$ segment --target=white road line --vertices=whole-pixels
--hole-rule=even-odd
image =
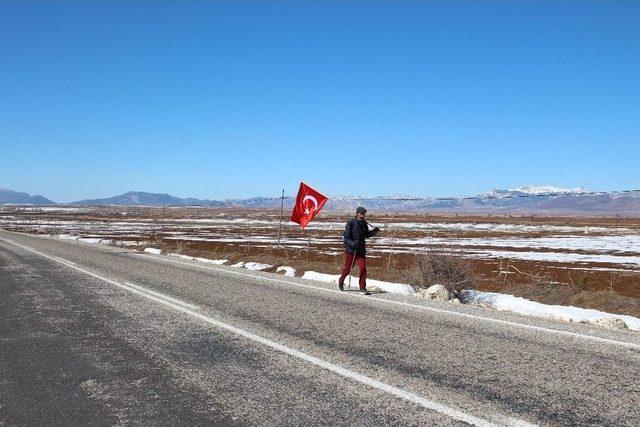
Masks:
[[[640,344],[583,334],[574,332],[555,329],[477,315],[397,301],[377,298],[370,296],[365,299],[358,295],[347,293],[346,297],[358,298],[362,301],[373,303],[391,304],[408,307],[415,309],[436,312],[452,316],[457,316],[499,324],[539,332],[548,333],[582,339],[629,348],[636,350],[640,350]],[[239,271],[234,271],[211,265],[203,265],[181,261],[158,255],[143,254],[124,250],[115,250],[111,248],[104,248],[91,245],[91,247],[121,254],[133,255],[159,261],[212,270],[219,272],[225,273],[294,286],[312,289],[319,291],[339,294],[343,294],[342,292],[329,288],[310,285],[278,279],[260,276]],[[76,243],[75,241],[71,241],[63,243]],[[16,243],[0,238],[0,239],[12,243]]]
[[[139,286],[129,282],[124,282],[124,284],[130,287],[134,288],[170,302],[181,306],[188,309],[195,310],[199,308],[198,306],[182,301],[161,293],[154,291],[150,289]]]
[[[403,302],[377,298],[370,296],[364,298],[359,295],[355,295],[324,287],[310,285],[278,279],[256,275],[239,271],[233,271],[209,265],[200,265],[162,257],[162,256],[135,253],[136,256],[167,262],[213,270],[220,272],[283,284],[313,289],[320,291],[344,295],[346,297],[357,298],[361,301],[367,301],[373,303],[377,303],[390,304],[409,307],[415,309],[431,311],[448,315],[457,316],[478,320],[491,322],[503,325],[521,328],[539,332],[549,333],[583,339],[640,350],[640,344],[588,335],[574,332],[554,329],[511,321],[437,308]]]
[[[140,286],[121,283],[89,271],[71,263],[64,259],[45,254],[34,249],[0,237],[3,242],[11,244],[61,264],[85,274],[148,299],[214,326],[256,342],[344,377],[429,409],[458,420],[477,426],[491,426],[498,425],[486,420],[472,415],[441,403],[427,399],[416,394],[374,379],[365,375],[276,342],[202,314],[185,307],[186,303],[165,295]],[[533,426],[525,420],[514,418],[499,416],[506,425]]]

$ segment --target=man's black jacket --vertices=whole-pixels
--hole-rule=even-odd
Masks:
[[[377,231],[369,230],[367,222],[365,220],[359,221],[355,218],[353,218],[347,222],[343,237],[344,246],[347,253],[352,254],[357,250],[357,255],[361,255],[364,256],[366,252],[365,243],[365,239],[374,236]]]

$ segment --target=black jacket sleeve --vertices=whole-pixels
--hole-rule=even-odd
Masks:
[[[352,251],[354,250],[356,245],[354,240],[353,237],[353,228],[354,224],[353,221],[348,221],[346,225],[345,230],[343,236],[343,241],[347,250],[351,250]]]
[[[379,231],[380,230],[376,227],[372,228],[374,229],[369,229],[369,225],[370,224],[366,223],[367,231],[366,237],[369,238],[376,235]]]

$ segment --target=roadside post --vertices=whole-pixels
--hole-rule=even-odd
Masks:
[[[282,218],[283,214],[284,194],[284,189],[282,190],[281,201],[281,207],[279,221],[278,238],[278,242],[277,247],[280,248],[281,240],[281,236]]]

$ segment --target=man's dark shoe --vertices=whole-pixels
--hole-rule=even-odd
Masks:
[[[344,291],[344,285],[340,283],[339,282],[337,286],[340,291]]]
[[[364,295],[371,295],[371,293],[365,288],[360,288],[360,292]]]

